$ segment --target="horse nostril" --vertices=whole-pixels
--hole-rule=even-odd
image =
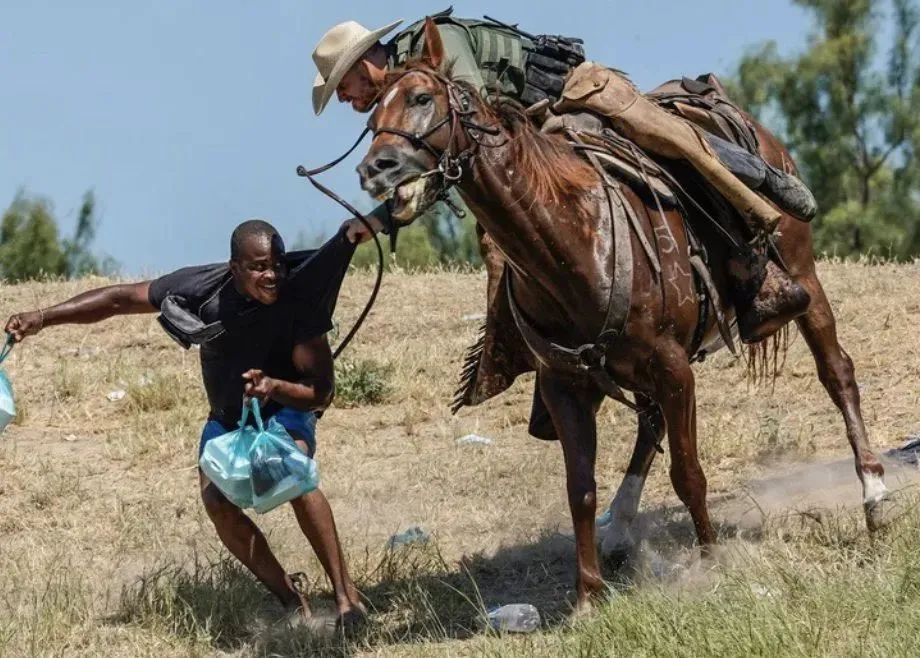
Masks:
[[[383,172],[398,167],[398,163],[396,159],[384,157],[380,157],[375,160],[373,164],[373,168],[379,172]]]
[[[358,165],[357,170],[363,181],[372,181],[381,176],[398,171],[402,161],[400,154],[391,148],[386,147],[373,154],[370,154]]]

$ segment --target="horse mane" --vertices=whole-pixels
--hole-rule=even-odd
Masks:
[[[484,117],[501,125],[508,134],[510,153],[510,165],[515,171],[526,172],[525,179],[534,204],[546,206],[560,206],[570,201],[579,207],[585,202],[587,192],[597,181],[597,173],[589,164],[575,153],[561,135],[543,133],[536,128],[520,103],[498,94],[491,98],[483,98],[471,84],[453,77],[453,61],[446,62],[439,70],[434,70],[426,59],[415,58],[409,60],[402,66],[387,73],[384,82],[384,90],[388,88],[407,72],[418,70],[437,73],[471,93],[475,102],[479,104],[479,111]]]

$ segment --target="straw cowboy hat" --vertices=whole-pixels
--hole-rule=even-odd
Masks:
[[[312,96],[314,111],[318,115],[322,112],[343,77],[361,56],[375,43],[401,23],[401,19],[379,29],[371,31],[355,21],[347,21],[334,26],[324,34],[313,53],[312,57],[318,71],[314,82]]]

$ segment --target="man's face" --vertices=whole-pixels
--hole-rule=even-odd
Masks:
[[[370,111],[373,107],[377,97],[378,89],[370,74],[368,67],[363,59],[355,63],[344,76],[336,89],[337,98],[341,102],[350,103],[355,110],[362,113]]]
[[[265,305],[271,305],[278,301],[280,289],[287,274],[284,244],[279,236],[253,235],[244,240],[240,247],[237,259],[231,261],[230,265],[237,289],[246,296]]]

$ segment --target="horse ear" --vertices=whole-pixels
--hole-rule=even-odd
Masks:
[[[434,21],[431,17],[427,17],[425,21],[424,30],[424,45],[422,53],[422,58],[428,61],[431,67],[438,71],[445,60],[445,55],[443,41],[439,29]]]

